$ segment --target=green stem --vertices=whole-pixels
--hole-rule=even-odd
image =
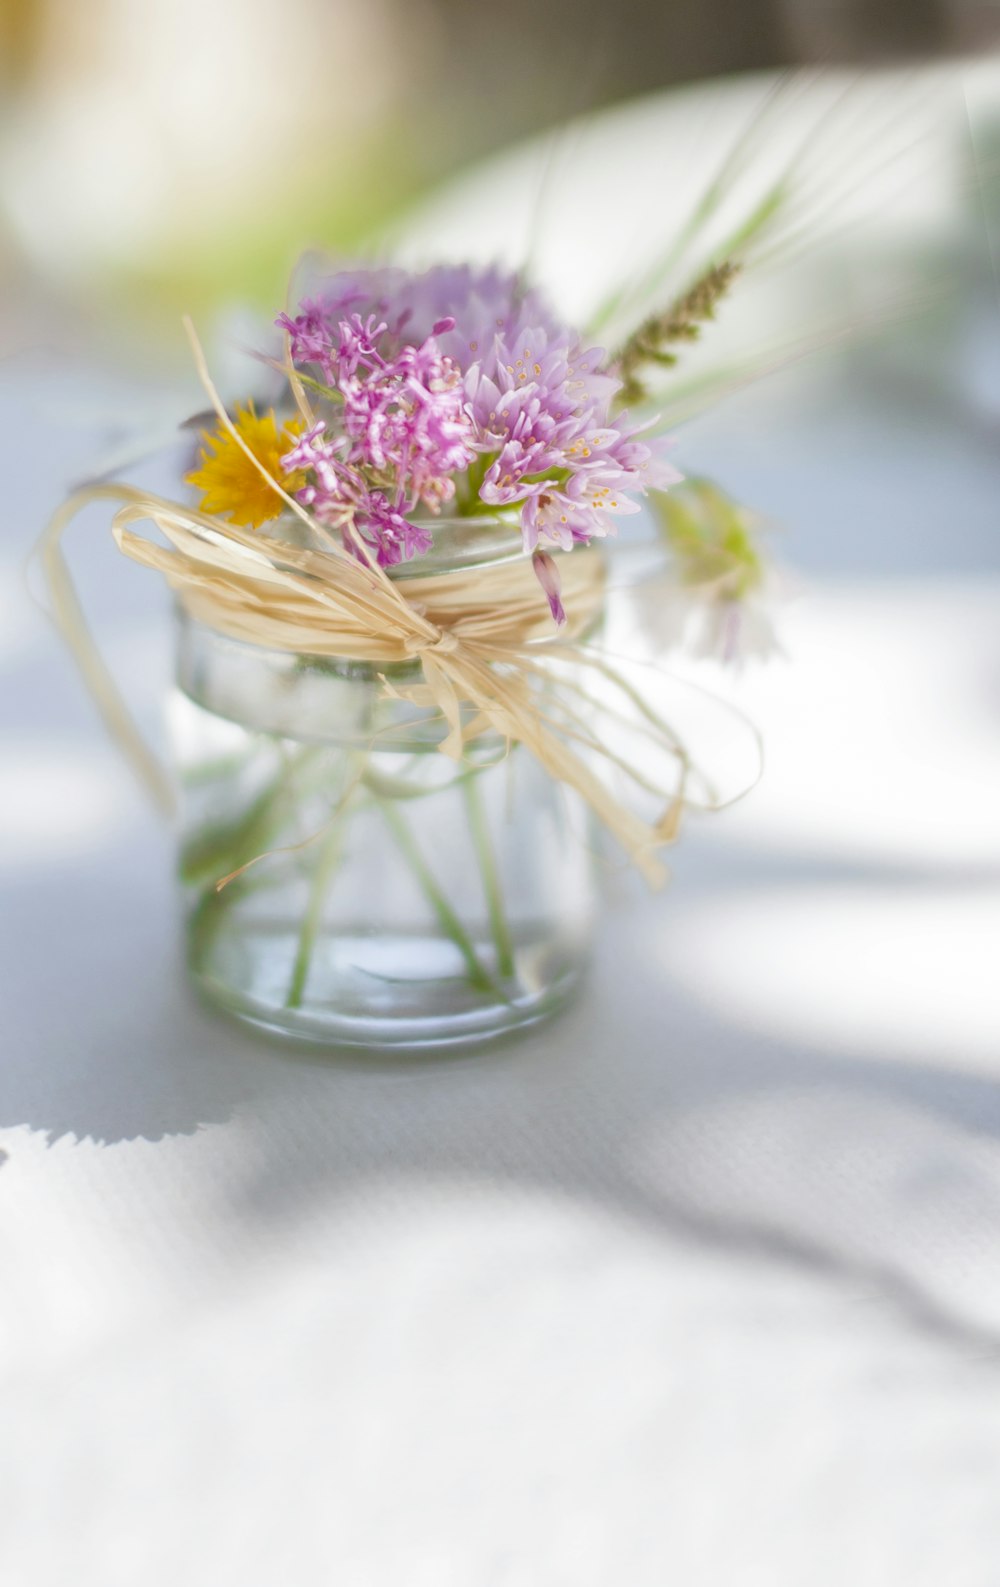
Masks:
[[[456,504],[458,516],[472,516],[496,513],[496,508],[480,501],[479,493],[487,472],[498,453],[485,453],[474,457],[459,488],[459,494]]]
[[[464,781],[463,788],[469,825],[479,864],[486,898],[491,931],[497,955],[497,967],[499,975],[506,979],[514,975],[514,953],[495,856],[477,776],[471,776]]]
[[[285,1005],[289,1009],[300,1007],[321,922],[328,889],[343,852],[344,825],[343,811],[338,811],[333,819],[317,860],[302,921],[293,968]]]
[[[304,790],[295,787],[296,780],[318,762],[320,773],[323,769],[321,746],[309,746],[283,766],[278,774],[234,821],[218,823],[208,828],[200,828],[182,847],[180,861],[180,880],[187,885],[198,885],[206,881],[214,882],[266,850],[287,814],[289,801],[293,792],[299,794]]]
[[[478,958],[472,940],[432,875],[405,821],[393,801],[378,798],[378,804],[402,854],[413,872],[436,916],[442,929],[455,944],[466,963],[470,983],[479,990],[491,990],[506,1001],[503,991]]]
[[[179,871],[182,883],[199,889],[199,897],[189,916],[187,930],[189,963],[196,969],[203,965],[210,951],[213,938],[233,908],[252,891],[270,885],[270,877],[247,872],[234,878],[220,893],[215,885],[221,878],[268,851],[288,815],[292,795],[303,791],[295,784],[304,771],[311,777],[322,770],[323,758],[320,746],[309,746],[291,759],[235,822],[218,824],[207,830],[201,828],[182,848]]]

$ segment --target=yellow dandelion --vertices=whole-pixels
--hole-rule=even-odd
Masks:
[[[202,432],[202,449],[197,469],[184,478],[202,492],[201,510],[206,513],[225,517],[238,526],[258,527],[279,515],[286,508],[282,498],[250,459],[228,430],[220,425],[214,433]],[[302,428],[301,420],[290,420],[279,430],[273,409],[259,418],[250,400],[244,408],[237,409],[234,418],[235,427],[253,455],[290,495],[306,483],[303,471],[284,473],[279,459],[290,450]]]

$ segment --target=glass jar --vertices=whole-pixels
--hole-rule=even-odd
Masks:
[[[230,1013],[271,1032],[326,1045],[381,1049],[433,1048],[482,1040],[537,1022],[563,1005],[579,978],[587,956],[594,902],[589,814],[576,793],[553,780],[524,748],[487,734],[472,741],[459,764],[438,751],[446,729],[433,713],[387,695],[379,673],[398,684],[420,680],[419,662],[394,668],[266,649],[227,637],[178,610],[178,679],[170,716],[181,801],[180,879],[185,894],[189,969],[201,994]],[[419,572],[439,571],[422,557]]]

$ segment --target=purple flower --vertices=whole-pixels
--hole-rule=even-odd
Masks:
[[[341,343],[347,355],[337,363],[336,380],[343,397],[343,423],[350,445],[348,461],[390,476],[396,507],[412,511],[421,503],[434,512],[455,494],[454,475],[467,469],[473,458],[473,424],[466,411],[459,370],[446,355],[442,355],[433,333],[419,345],[405,343],[393,357],[384,357],[373,345],[371,323],[365,328],[357,315],[340,325]]]
[[[618,516],[639,511],[638,497],[681,477],[661,455],[663,443],[642,441],[637,424],[610,410],[621,383],[607,371],[604,351],[586,347],[515,274],[442,265],[417,276],[393,268],[342,272],[319,283],[294,318],[282,316],[295,364],[314,365],[337,398],[331,418],[313,427],[287,456],[286,466],[306,469],[310,477],[299,498],[324,522],[344,527],[349,520],[385,567],[430,548],[430,532],[412,519],[422,509],[435,514],[456,495],[456,484],[480,458],[475,489],[486,506],[517,509],[523,540],[557,621],[562,620],[557,571],[543,545],[566,549],[615,532]]]
[[[526,550],[534,550],[541,538],[568,550],[575,544],[615,532],[617,516],[640,510],[634,496],[650,488],[662,488],[680,477],[652,447],[634,438],[638,427],[621,417],[610,424],[607,409],[620,384],[602,371],[603,350],[582,348],[579,343],[553,340],[543,328],[529,329],[515,348],[497,339],[493,374],[480,367],[466,375],[466,388],[479,431],[498,442],[497,456],[486,471],[480,493],[484,501],[499,506],[520,502],[522,533]]]
[[[405,343],[396,350],[385,346],[387,323],[355,313],[321,333],[317,328],[314,304],[293,323],[297,328],[292,351],[301,346],[340,395],[342,435],[331,437],[324,421],[313,426],[288,455],[288,467],[307,468],[315,477],[298,495],[325,522],[341,523],[363,503],[385,566],[430,547],[428,531],[415,529],[405,516],[421,505],[435,512],[455,494],[454,476],[467,469],[473,458],[474,423],[468,414],[459,369],[440,349],[433,333],[448,334],[455,326],[451,317],[438,318],[431,333],[419,344]],[[400,522],[386,518],[389,506]]]
[[[392,503],[383,490],[370,488],[363,470],[357,466],[359,443],[349,444],[350,437],[330,437],[322,420],[305,433],[281,460],[283,468],[308,470],[313,478],[297,492],[297,499],[311,509],[320,522],[340,529],[346,549],[362,557],[356,536],[363,540],[381,566],[391,566],[431,549],[432,537],[426,527],[412,522],[401,508],[400,502]],[[377,429],[385,442],[394,421],[381,410],[376,396],[367,406],[356,395],[354,405],[355,417],[365,412],[371,428]],[[361,453],[369,459],[376,453],[384,467],[390,463],[389,453],[369,435]],[[422,482],[427,492],[435,482],[428,478]],[[359,383],[359,390],[365,391],[365,382]],[[439,426],[446,426],[447,421],[438,419]]]
[[[359,537],[384,568],[431,549],[432,537],[425,527],[413,523],[389,501],[384,492],[369,489],[360,473],[343,460],[343,439],[329,439],[321,421],[299,438],[294,448],[280,460],[284,468],[310,470],[315,478],[297,492],[297,499],[311,509],[320,522],[340,530],[345,548],[364,561],[363,554],[358,544]]]
[[[384,567],[392,566],[432,548],[432,535],[423,527],[412,523],[393,507],[382,492],[372,492],[367,498],[354,520],[354,528],[374,553],[379,564]]]
[[[347,489],[348,478],[343,468],[341,456],[346,444],[342,438],[329,438],[324,421],[319,421],[299,437],[294,447],[280,459],[285,471],[300,470],[312,471],[315,479],[297,491],[297,499],[314,511],[323,522],[335,522],[351,511],[351,497]]]
[[[385,321],[377,322],[375,315],[369,315],[364,321],[359,314],[354,314],[347,320],[340,321],[337,327],[339,338],[336,359],[336,376],[331,366],[331,385],[334,379],[342,380],[355,377],[359,368],[363,368],[367,373],[384,368],[385,362],[378,350],[378,340],[388,331]]]
[[[398,268],[382,267],[345,271],[315,282],[309,297],[301,305],[303,311],[319,310],[333,340],[336,326],[351,315],[373,316],[386,322],[388,350],[397,352],[404,343],[418,344],[435,333],[441,349],[463,372],[491,353],[497,336],[514,344],[527,326],[540,326],[552,335],[570,334],[556,319],[540,293],[526,287],[519,276],[493,267],[477,270],[469,266],[440,265],[416,276]],[[453,322],[447,331],[434,329],[446,319]],[[309,361],[304,343],[302,359],[293,351],[295,362]],[[284,315],[278,323],[288,326]]]
[[[552,616],[557,625],[561,626],[566,620],[566,615],[561,598],[561,583],[558,569],[554,560],[548,553],[536,549],[532,557],[533,569],[547,598]]]
[[[288,333],[292,361],[297,364],[313,363],[319,366],[326,381],[332,383],[332,366],[331,361],[333,342],[331,326],[322,305],[305,299],[300,306],[300,313],[293,318],[284,313],[278,316],[276,325]]]

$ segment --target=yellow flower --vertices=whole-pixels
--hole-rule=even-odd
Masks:
[[[286,508],[282,498],[254,464],[227,429],[220,425],[214,433],[202,432],[203,445],[198,469],[186,476],[186,482],[202,491],[201,510],[209,514],[227,517],[233,524],[256,528],[279,515]],[[285,474],[279,458],[290,450],[302,428],[301,420],[290,420],[279,430],[273,409],[259,418],[250,400],[234,417],[235,427],[251,452],[288,493],[292,494],[306,482],[302,470]]]

